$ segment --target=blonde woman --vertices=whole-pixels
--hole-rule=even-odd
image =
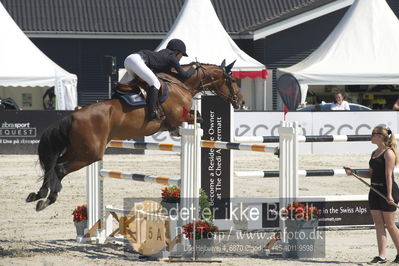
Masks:
[[[394,176],[393,172],[398,160],[396,139],[391,130],[381,126],[377,126],[372,130],[371,143],[376,144],[378,148],[372,152],[369,162],[369,172],[359,176],[365,178],[371,178],[371,186],[386,196],[387,200],[384,199],[372,190],[369,193],[369,206],[372,218],[375,224],[378,249],[379,255],[373,258],[372,263],[383,263],[387,262],[386,255],[387,238],[386,229],[388,230],[397,251],[397,254],[394,262],[399,263],[399,230],[395,223],[395,215],[396,207],[392,203],[398,203],[399,199],[399,190],[398,186],[394,180]],[[349,176],[355,171],[347,167],[346,172]]]

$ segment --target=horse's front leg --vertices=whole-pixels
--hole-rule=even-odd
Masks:
[[[187,117],[187,122],[190,124],[194,124],[195,117],[194,112],[194,110],[190,110],[190,111]],[[199,111],[197,111],[197,123],[203,124],[201,123],[203,123],[203,119]]]
[[[194,124],[195,117],[194,112],[194,110],[190,110],[189,114],[185,117],[185,122],[188,122],[188,124]],[[179,128],[180,127],[169,127],[167,130],[169,131],[171,136],[180,137]],[[197,123],[198,123],[202,124],[203,120],[203,119],[199,111],[197,111]]]

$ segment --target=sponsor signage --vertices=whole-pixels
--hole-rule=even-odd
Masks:
[[[305,112],[296,111],[298,112],[289,112],[286,116],[286,120],[290,122],[298,121],[303,135],[358,135],[371,134],[372,128],[378,125],[383,125],[389,127],[394,133],[399,134],[399,112],[395,111],[357,111]],[[282,111],[268,111],[260,112],[240,111],[232,113],[234,117],[233,122],[235,136],[278,136],[278,129],[281,121],[285,118]],[[325,142],[317,143],[301,143],[299,150],[300,154],[354,154],[370,154],[376,146],[368,142],[339,142],[329,143]],[[180,143],[180,138],[174,137],[170,137],[169,132],[159,132],[151,136],[146,137],[146,141],[153,142]],[[150,151],[156,153],[163,153],[159,151]],[[278,144],[271,144],[271,146],[277,146]]]
[[[321,212],[319,219],[319,226],[327,227],[338,226],[370,225],[374,224],[370,214],[369,205],[367,200],[336,201],[327,201],[321,200],[319,201],[305,201],[300,203],[308,204],[317,207]],[[262,228],[279,228],[279,220],[277,215],[279,208],[279,203],[262,203]]]
[[[297,121],[301,130],[301,135],[370,135],[372,130],[375,126],[382,125],[390,128],[394,133],[399,134],[399,112],[395,111],[353,111],[309,112],[289,112],[286,116],[286,121],[291,122]],[[234,118],[235,136],[278,136],[278,130],[280,123],[284,118],[284,114],[281,110],[280,112],[234,112]],[[339,142],[301,143],[299,147],[299,154],[369,154],[375,149],[375,145],[368,142],[360,141],[362,142]],[[269,144],[272,146],[279,144]]]
[[[214,219],[225,219],[230,217],[229,203],[230,203],[231,182],[230,178],[231,167],[230,163],[232,159],[230,150],[215,149],[201,148],[201,185],[208,196],[210,204],[214,209],[215,215]],[[207,96],[202,97],[201,114],[204,121],[202,124],[203,132],[203,140],[223,141],[227,142],[231,141],[231,133],[230,116],[231,108],[229,103],[225,102],[216,96]]]
[[[39,141],[41,135],[46,128],[54,122],[60,119],[71,112],[69,111],[8,111],[4,111],[0,112],[0,154],[36,154]]]

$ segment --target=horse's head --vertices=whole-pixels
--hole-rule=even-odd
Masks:
[[[209,82],[202,84],[204,89],[208,89],[217,95],[222,99],[232,104],[235,109],[238,109],[243,107],[245,103],[242,95],[240,89],[235,80],[232,76],[231,70],[235,62],[235,61],[227,66],[226,65],[224,60],[220,66],[208,65],[200,65],[199,67],[203,69],[206,76],[210,75],[211,82]]]

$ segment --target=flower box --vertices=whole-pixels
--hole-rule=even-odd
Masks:
[[[169,203],[179,203],[180,201],[180,188],[176,186],[171,186],[167,187],[164,187],[162,190],[161,197],[162,195],[162,201],[160,202]]]
[[[297,202],[288,205],[282,212],[282,216],[286,218],[285,223],[285,236],[288,242],[283,255],[284,257],[293,258],[314,258],[315,244],[317,233],[318,219],[320,215],[320,211],[314,206]]]
[[[75,224],[76,230],[78,236],[82,236],[84,235],[84,231],[87,226],[87,209],[86,205],[80,205],[82,206],[77,206],[72,212],[74,224]]]

